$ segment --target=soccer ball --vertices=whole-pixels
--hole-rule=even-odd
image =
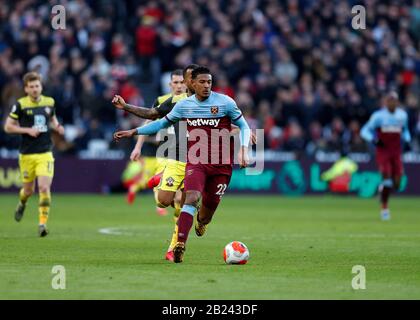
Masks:
[[[225,246],[223,253],[224,261],[228,264],[246,264],[249,258],[249,251],[247,247],[244,243],[238,241],[234,241],[229,243]]]

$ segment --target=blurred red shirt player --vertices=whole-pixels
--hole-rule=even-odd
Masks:
[[[368,121],[361,130],[361,137],[367,141],[375,144],[376,148],[376,159],[379,171],[381,172],[383,180],[380,186],[381,200],[382,207],[381,214],[382,220],[390,220],[390,212],[388,208],[388,201],[391,191],[399,189],[401,178],[403,174],[402,153],[402,142],[409,143],[411,138],[408,128],[408,115],[399,105],[398,93],[390,91],[385,98],[385,107],[373,113]]]

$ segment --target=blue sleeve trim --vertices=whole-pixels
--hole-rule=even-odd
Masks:
[[[237,118],[233,119],[233,122],[235,122],[240,119],[243,115],[244,114],[240,114]]]
[[[170,123],[174,124],[175,122],[170,119],[166,116],[164,118],[170,122]]]

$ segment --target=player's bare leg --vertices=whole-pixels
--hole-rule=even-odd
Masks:
[[[208,224],[212,221],[213,216],[217,209],[223,195],[228,185],[231,177],[225,174],[221,175],[217,174],[219,175],[214,175],[208,178],[205,189],[202,196],[201,206],[198,211],[195,227],[195,231],[197,236],[201,237],[205,234]]]
[[[47,225],[48,220],[51,201],[51,197],[50,190],[52,182],[52,177],[43,176],[38,177],[39,201],[39,236],[44,237],[48,234]]]
[[[166,208],[172,205],[174,202],[175,195],[176,193],[172,191],[160,190],[158,190],[157,197],[157,205],[162,208]]]
[[[182,262],[185,250],[185,244],[188,238],[189,233],[191,228],[193,224],[193,218],[197,208],[199,202],[202,194],[198,191],[190,190],[186,192],[185,202],[182,208],[182,211],[178,220],[178,240],[174,248],[174,262],[178,263]]]
[[[206,206],[202,205],[199,210],[199,212],[197,216],[195,227],[195,231],[198,237],[199,236],[200,237],[204,235],[207,229],[207,225],[210,223],[215,212],[215,210],[207,208]]]
[[[21,191],[20,189],[19,196],[19,202],[16,208],[15,213],[15,219],[18,223],[23,217],[26,206],[27,201],[29,198],[34,192],[35,185],[35,181],[32,182],[24,183],[23,184]]]
[[[394,175],[393,180],[394,191],[398,191],[400,188],[401,180],[401,176],[395,176]]]
[[[165,216],[168,214],[167,210],[166,208],[171,204],[167,205],[166,198],[166,194],[165,196],[159,195],[161,194],[161,190],[159,190],[156,188],[153,189],[156,203],[156,211],[158,215]]]
[[[384,180],[383,186],[382,185],[381,200],[382,204],[381,217],[382,220],[386,221],[391,219],[391,215],[390,211],[388,207],[388,202],[390,195],[392,191],[398,191],[400,187],[401,177],[402,176],[394,176],[392,179]],[[385,184],[389,185],[388,186],[384,185]]]
[[[133,204],[137,193],[144,187],[142,181],[142,175],[140,175],[128,188],[127,197],[126,195],[127,202],[129,205]]]

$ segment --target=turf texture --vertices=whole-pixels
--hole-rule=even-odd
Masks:
[[[37,197],[30,199],[24,218],[19,224],[12,218],[18,195],[0,195],[0,299],[265,299],[420,299],[420,198],[391,198],[392,221],[380,221],[378,200],[328,196],[295,198],[275,196],[240,196],[226,195],[204,237],[199,239],[191,229],[184,262],[176,265],[163,259],[173,227],[172,214],[162,217],[155,213],[152,195],[140,195],[132,206],[127,205],[123,195],[54,195],[49,225],[50,233],[45,239],[37,237]],[[226,265],[222,258],[223,247],[232,240],[243,241],[250,250],[250,259],[247,265]],[[366,269],[366,289],[354,290],[351,281],[357,274],[351,270],[358,264]],[[65,290],[52,289],[57,280],[52,268],[58,264],[65,268]]]

